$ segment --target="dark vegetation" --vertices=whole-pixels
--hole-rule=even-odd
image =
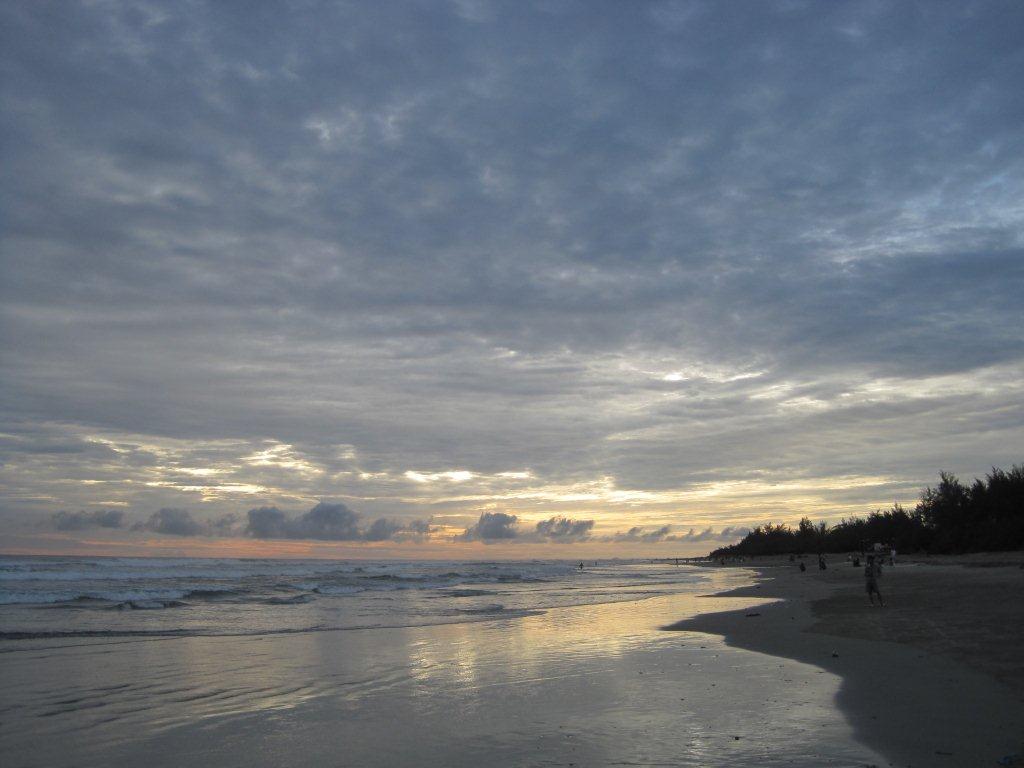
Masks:
[[[995,468],[983,479],[966,486],[950,473],[941,472],[938,487],[925,489],[918,504],[910,511],[898,504],[887,510],[878,510],[863,518],[845,518],[833,525],[822,522],[815,525],[805,516],[796,529],[784,524],[769,523],[756,527],[739,543],[713,551],[711,557],[774,555],[809,553],[831,553],[857,551],[876,542],[894,546],[901,552],[954,553],[1024,549],[1024,464],[1013,466],[1008,472]]]

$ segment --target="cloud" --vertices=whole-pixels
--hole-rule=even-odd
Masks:
[[[536,536],[540,538],[563,542],[587,540],[594,525],[594,520],[575,520],[560,516],[556,516],[546,520],[536,523]]]
[[[504,541],[514,541],[518,543],[526,543],[546,541],[565,543],[584,541],[588,539],[594,524],[594,520],[574,520],[560,515],[538,522],[533,531],[521,531],[518,515],[499,512],[487,512],[481,514],[477,522],[465,529],[463,533],[453,537],[457,541],[481,541],[485,543]]]
[[[402,522],[400,527],[393,532],[391,538],[396,541],[407,541],[420,543],[428,539],[437,529],[431,525],[429,520],[420,519]],[[364,535],[364,538],[370,539]]]
[[[457,535],[455,539],[459,541],[481,541],[485,543],[499,541],[513,540],[518,536],[518,516],[500,512],[486,512],[481,514],[477,523],[466,528],[462,534]]]
[[[321,502],[305,513],[292,517],[276,507],[263,507],[251,509],[247,512],[247,524],[243,532],[250,537],[261,539],[300,539],[330,541],[361,541],[374,542],[392,540],[423,541],[432,531],[429,521],[423,520],[404,521],[386,518],[379,518],[365,528],[360,526],[361,515],[341,503]]]
[[[289,517],[277,507],[262,507],[249,510],[246,533],[254,538],[269,539],[303,539],[341,541],[351,541],[360,539],[358,525],[359,515],[341,503],[320,502],[307,512],[294,518]]]
[[[176,508],[163,508],[153,513],[145,522],[133,526],[137,530],[144,530],[161,534],[186,537],[193,536],[209,535],[210,531],[209,525],[204,524],[194,519],[188,510]]]
[[[727,2],[570,4],[494,4],[471,19],[444,4],[387,3],[331,4],[276,24],[253,24],[247,3],[76,3],[55,16],[44,3],[0,3],[1,138],[8,181],[0,189],[0,504],[45,519],[59,509],[202,509],[214,515],[304,498],[347,498],[370,519],[465,514],[468,508],[513,509],[508,497],[527,488],[531,519],[598,508],[619,528],[664,518],[670,495],[753,478],[760,483],[886,475],[873,486],[833,484],[806,497],[707,496],[716,528],[778,510],[866,508],[914,495],[943,466],[969,477],[1017,461],[1024,441],[1024,337],[1021,333],[1023,154],[1020,147],[1021,3],[998,3],[752,3],[739,14]],[[235,524],[283,537],[366,535],[341,512],[300,523],[283,514]],[[558,493],[608,477],[616,492],[571,507]],[[528,480],[499,477],[529,467]]]
[[[726,526],[717,532],[711,526],[699,531],[692,527],[685,533],[673,533],[674,525],[665,525],[660,527],[648,530],[641,526],[635,526],[624,532],[617,533],[605,539],[609,541],[650,543],[663,542],[733,541],[743,537],[750,530],[743,527]]]
[[[51,516],[51,525],[58,530],[65,531],[75,531],[93,528],[122,528],[124,520],[124,512],[117,510],[102,510],[98,511],[80,511],[76,512],[60,511]]]
[[[614,541],[629,542],[641,542],[650,543],[664,540],[668,537],[671,530],[671,525],[666,525],[650,531],[645,530],[643,526],[635,526],[623,533],[614,534],[610,539]]]
[[[385,518],[378,518],[362,533],[360,537],[368,541],[383,541],[391,539],[399,532],[403,530],[403,525],[398,521]]]
[[[132,530],[145,531],[168,535],[186,537],[200,536],[211,537],[226,537],[238,535],[240,518],[236,513],[228,513],[209,519],[196,519],[189,510],[177,508],[162,508],[145,519],[132,526]]]
[[[360,532],[360,536],[362,540],[371,542],[391,540],[398,541],[414,541],[419,542],[423,541],[435,530],[430,524],[428,520],[417,520],[407,521],[385,518],[380,518]]]
[[[751,532],[748,527],[736,526],[727,526],[721,530],[717,537],[719,541],[736,541],[741,539]]]
[[[290,522],[284,512],[275,507],[261,507],[250,509],[247,513],[248,522],[245,530],[247,535],[255,538],[266,539],[277,539],[290,538]]]
[[[211,520],[209,524],[211,535],[218,536],[231,536],[239,533],[239,527],[241,520],[240,516],[234,513],[227,513]]]
[[[341,503],[321,502],[291,523],[293,533],[289,538],[296,538],[345,541],[361,538],[358,526],[359,515]]]
[[[700,530],[691,527],[685,534],[667,537],[667,541],[686,542],[734,542],[749,534],[751,528],[740,527],[729,525],[717,531],[710,525]]]

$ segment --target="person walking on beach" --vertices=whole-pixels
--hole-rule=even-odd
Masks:
[[[884,601],[878,586],[878,579],[881,575],[881,568],[880,564],[876,563],[875,555],[869,553],[864,571],[865,575],[865,585],[871,604],[874,605],[874,596],[877,594],[880,606],[884,608]]]

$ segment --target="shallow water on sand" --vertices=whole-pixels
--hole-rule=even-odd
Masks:
[[[134,765],[501,766],[507,765],[856,766],[888,764],[853,739],[850,728],[833,703],[840,679],[810,666],[726,647],[715,637],[658,628],[701,611],[737,607],[734,599],[696,597],[740,584],[745,573],[648,566],[653,579],[676,585],[644,600],[616,595],[606,602],[547,600],[552,606],[482,620],[328,631],[199,633],[177,636],[38,636],[0,642],[4,684],[0,693],[0,749],[6,766]]]

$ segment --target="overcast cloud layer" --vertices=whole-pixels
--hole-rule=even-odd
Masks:
[[[435,537],[457,547],[520,526],[533,546],[603,541],[636,551],[674,536],[704,550],[700,533],[807,515],[832,518],[915,496],[942,468],[969,476],[1024,460],[1024,7],[1019,2],[493,3],[293,3],[291,9],[226,2],[5,3],[0,10],[0,144],[3,148],[0,430],[3,529],[38,549],[31,532],[53,520],[68,535],[207,534],[229,514],[235,529],[297,539],[327,523],[354,541]],[[358,517],[305,519],[321,500]]]

